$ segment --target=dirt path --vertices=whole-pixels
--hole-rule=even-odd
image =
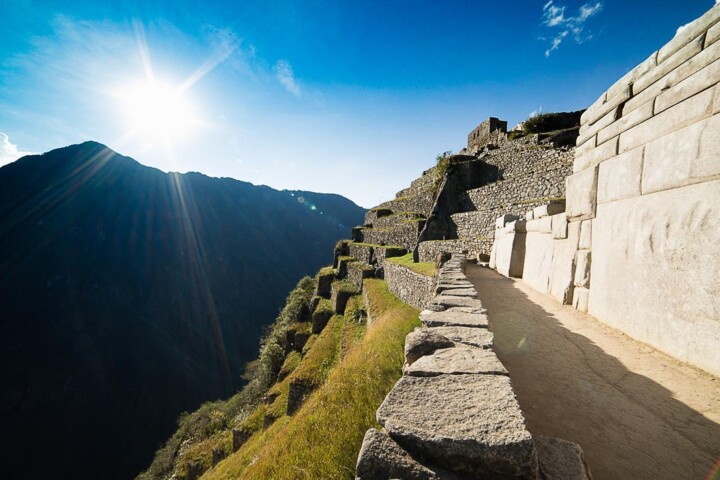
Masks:
[[[484,307],[488,309],[495,338],[495,350],[510,374],[520,405],[526,416],[531,433],[555,436],[581,444],[595,480],[661,480],[705,480],[720,456],[720,379],[681,363],[602,324],[587,315],[560,305],[551,297],[538,293],[520,281],[510,280],[488,269],[468,263],[467,276],[475,284]]]

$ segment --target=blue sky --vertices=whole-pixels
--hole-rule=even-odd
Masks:
[[[384,1],[202,2],[198,1],[42,2],[27,0],[0,0],[0,163],[6,163],[26,152],[41,152],[92,138],[147,165],[167,171],[198,171],[213,176],[227,176],[280,189],[300,189],[343,194],[366,208],[388,199],[433,164],[437,153],[463,148],[467,133],[488,116],[498,116],[513,125],[536,111],[568,111],[587,107],[613,82],[670,39],[678,28],[713,7],[713,0],[597,1]],[[156,95],[133,97],[150,76],[157,85],[175,92],[164,115],[144,109],[145,104],[157,105]],[[159,133],[152,128],[159,120],[169,125]]]

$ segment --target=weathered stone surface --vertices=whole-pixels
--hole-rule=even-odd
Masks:
[[[423,275],[404,267],[388,261],[384,263],[384,277],[390,291],[404,302],[417,308],[423,308],[432,299],[435,281],[434,277]]]
[[[543,217],[541,218],[537,218],[531,221],[527,221],[526,228],[527,232],[552,233],[552,221],[551,217]]]
[[[660,138],[648,144],[645,148],[645,162],[642,177],[642,186],[643,194],[664,190],[701,181],[720,174],[720,116],[717,115]]]
[[[493,340],[493,333],[486,329],[467,327],[456,327],[433,327],[429,329],[449,339],[457,344],[458,343],[486,349],[492,348]]]
[[[472,282],[464,281],[457,281],[450,283],[442,282],[437,285],[435,289],[435,293],[438,294],[448,290],[473,288]]]
[[[568,223],[566,214],[564,212],[552,216],[552,235],[554,239],[563,239],[567,238],[567,225]]]
[[[565,200],[561,201],[558,201],[539,206],[534,209],[533,217],[536,219],[548,216],[556,215],[565,211]]]
[[[660,94],[655,101],[655,112],[658,113],[663,111],[716,84],[720,79],[720,61],[716,61],[707,66],[681,82]]]
[[[405,359],[407,365],[411,365],[423,356],[431,354],[437,350],[455,346],[453,342],[440,334],[428,329],[417,329],[407,335],[405,341]]]
[[[535,480],[537,472],[537,458],[532,439],[525,426],[525,422],[512,390],[509,378],[501,375],[441,375],[434,377],[402,377],[389,394],[377,412],[378,422],[384,426],[390,436],[407,450],[422,455],[439,465],[487,478],[513,478]]]
[[[653,111],[654,101],[650,100],[633,111],[627,112],[623,112],[623,116],[614,122],[598,132],[598,144],[602,144],[613,138],[618,136],[623,132],[628,130],[634,126],[643,122],[653,116]]]
[[[536,435],[532,435],[537,452],[539,468],[542,480],[593,480],[585,460],[583,452],[579,445],[561,439]]]
[[[579,250],[576,255],[576,265],[574,281],[574,285],[577,287],[590,288],[591,251],[587,250]]]
[[[465,346],[457,346],[452,348],[439,349],[429,355],[424,356],[405,369],[405,375],[428,377],[446,374],[485,374],[508,375],[507,371],[492,350]]]
[[[482,308],[482,304],[480,300],[467,297],[461,297],[445,295],[440,295],[432,298],[432,303],[443,306],[446,308],[459,307],[467,307]]]
[[[522,277],[523,271],[525,252],[525,245],[526,233],[508,232],[502,233],[498,232],[496,235],[495,260],[497,272],[507,277]]]
[[[634,95],[638,95],[651,85],[697,54],[703,49],[702,38],[698,38],[676,52],[634,83],[633,88]],[[629,101],[628,103],[632,107],[634,107]]]
[[[720,256],[718,229],[720,222],[720,179],[601,205],[593,225],[592,291],[589,300],[589,313],[604,322],[683,361],[693,364],[716,375],[720,374],[720,296],[720,283],[717,279],[717,260]]]
[[[578,248],[581,249],[592,249],[592,220],[585,220],[581,222],[580,231],[580,236]]]
[[[460,312],[434,312],[426,310],[420,313],[420,319],[425,325],[430,327],[439,326],[456,326],[475,327],[488,328],[488,319],[486,315],[482,314],[475,314]]]
[[[580,222],[573,222],[568,225],[568,238],[564,240],[555,240],[555,246],[553,256],[550,284],[550,294],[562,304],[571,305],[573,296],[575,269],[575,259],[579,237]]]
[[[713,89],[708,89],[679,104],[672,107],[620,135],[618,153],[622,153],[682,128],[710,115],[713,99]]]
[[[525,217],[526,221],[529,221],[534,219],[534,210],[530,210],[526,212]]]
[[[357,480],[384,480],[393,479],[416,480],[461,480],[461,477],[451,472],[435,467],[429,467],[422,464],[399,445],[386,433],[371,428],[365,434],[356,465],[356,472]]]
[[[599,169],[597,196],[597,202],[602,203],[637,196],[641,194],[640,187],[641,183],[644,147],[641,146],[601,163]]]
[[[488,311],[484,308],[470,307],[451,307],[446,309],[446,311],[450,312],[454,312],[473,313],[486,314],[487,312]]]
[[[658,63],[661,63],[675,52],[707,30],[716,23],[720,17],[720,7],[716,5],[702,16],[678,30],[673,39],[661,48],[658,53]]]
[[[576,287],[573,292],[573,303],[572,305],[574,309],[584,312],[588,311],[589,298],[590,290],[584,288]]]
[[[503,230],[510,232],[518,232],[522,233],[526,232],[526,219],[520,219],[508,223]]]
[[[532,232],[528,232],[526,239],[526,250],[524,267],[523,272],[523,281],[538,291],[544,293],[548,293],[550,288],[550,277],[555,246],[555,241],[551,235],[542,233]]]
[[[448,289],[443,291],[443,296],[455,296],[475,298],[477,297],[477,293],[474,288],[455,288],[453,289]]]
[[[618,150],[618,138],[610,140],[583,154],[576,156],[573,168],[575,173],[594,167],[604,161],[616,155]]]
[[[595,217],[595,212],[597,192],[597,166],[574,174],[567,178],[567,207],[566,212],[568,220],[579,220],[591,218]]]

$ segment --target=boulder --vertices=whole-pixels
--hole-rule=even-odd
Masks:
[[[591,480],[592,478],[588,467],[585,461],[583,452],[579,445],[571,442],[556,438],[534,435],[533,438],[538,458],[539,469],[544,480]]]
[[[371,428],[365,434],[356,465],[356,480],[386,480],[394,478],[408,480],[458,480],[462,477],[442,469],[426,466],[422,464],[399,445],[386,433]]]
[[[403,376],[388,395],[377,412],[377,420],[394,440],[408,451],[442,467],[474,475],[480,478],[494,478],[535,480],[537,475],[537,456],[532,438],[526,428],[524,418],[515,397],[508,377],[501,375],[440,375],[433,377],[421,377]]]
[[[442,291],[442,295],[457,296],[473,298],[477,298],[477,293],[475,289],[471,287],[467,288],[449,288]]]
[[[432,354],[424,356],[405,368],[405,375],[424,377],[446,374],[483,374],[508,375],[507,371],[492,350],[465,346],[458,346],[453,348],[436,349]]]
[[[406,336],[405,343],[405,357],[407,365],[411,365],[420,358],[426,355],[432,354],[435,350],[446,348],[453,347],[454,343],[445,337],[431,330],[424,330],[420,329],[412,332]]]

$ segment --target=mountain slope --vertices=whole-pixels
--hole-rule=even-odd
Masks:
[[[274,318],[286,294],[302,275],[312,273],[329,261],[327,254],[350,226],[361,223],[364,210],[339,196],[307,193],[315,210],[292,194],[229,179],[210,178],[199,174],[167,174],[141,165],[93,141],[18,160],[0,169],[0,361],[0,415],[4,431],[0,445],[6,459],[0,468],[2,478],[128,478],[148,464],[153,452],[172,430],[176,416],[206,400],[228,395],[239,387],[242,365],[255,355],[262,326]],[[112,458],[112,469],[104,467]]]

